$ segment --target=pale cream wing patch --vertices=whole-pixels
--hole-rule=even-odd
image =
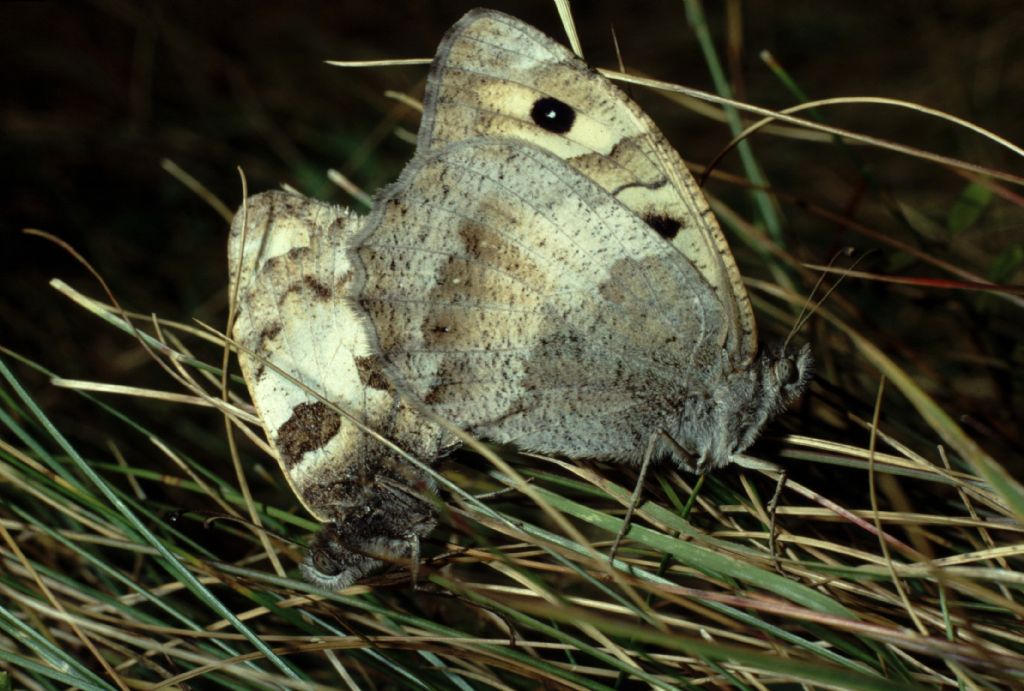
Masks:
[[[479,136],[518,138],[550,151],[615,197],[674,245],[708,282],[723,307],[729,328],[722,340],[734,367],[741,368],[751,361],[757,350],[756,326],[746,290],[725,239],[705,199],[681,159],[646,114],[616,86],[540,31],[513,17],[491,10],[472,10],[449,30],[442,42],[432,66],[425,99],[425,110],[419,133],[418,152],[442,147],[452,142]]]
[[[381,466],[376,460],[391,453],[352,422],[276,371],[275,367],[360,419],[366,425],[398,441],[403,448],[429,462],[439,455],[440,432],[398,401],[369,345],[366,325],[346,299],[354,272],[344,248],[348,237],[358,229],[362,219],[346,209],[284,192],[267,192],[248,199],[245,230],[241,209],[233,222],[229,243],[230,288],[239,287],[233,335],[242,347],[238,358],[254,404],[290,485],[307,510],[320,521],[332,521],[348,507],[358,504]]]
[[[726,319],[705,278],[618,200],[548,151],[518,141],[483,138],[460,142],[416,158],[393,186],[386,189],[350,249],[359,303],[366,312],[377,348],[396,387],[418,398],[434,412],[481,436],[532,450],[591,457],[634,459],[644,449],[649,431],[670,426],[687,397],[703,395],[721,372]]]

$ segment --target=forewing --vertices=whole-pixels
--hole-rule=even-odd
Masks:
[[[685,256],[717,294],[730,326],[728,352],[735,367],[745,366],[754,356],[757,346],[756,326],[743,282],[725,239],[700,190],[680,158],[646,114],[616,86],[543,33],[513,17],[491,10],[473,10],[451,28],[440,45],[430,72],[418,142],[420,152],[477,136],[519,138],[552,152],[615,197],[669,241]],[[549,99],[555,99],[571,109],[567,114]]]

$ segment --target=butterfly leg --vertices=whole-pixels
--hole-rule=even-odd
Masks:
[[[648,441],[642,461],[639,476],[620,530],[616,537],[610,550],[609,561],[613,561],[620,543],[627,531],[639,500],[646,477],[657,447],[663,443],[671,449],[676,458],[681,459],[687,469],[696,468],[696,472],[703,475],[705,458],[703,456],[696,464],[692,463],[693,455],[680,445],[669,433],[661,428],[652,433]]]
[[[628,531],[632,517],[638,504],[649,468],[654,454],[654,450],[662,436],[668,436],[664,431],[659,429],[650,435],[643,457],[639,474],[625,515],[622,524],[609,552],[609,562],[614,562],[617,551],[623,538]]]
[[[778,559],[777,528],[777,509],[781,494],[787,480],[787,470],[783,468],[780,473],[773,495],[768,504],[769,520],[769,545],[771,557],[776,570],[781,574],[784,572]]]

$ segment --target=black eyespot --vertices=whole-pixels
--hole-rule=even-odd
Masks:
[[[553,97],[545,97],[536,101],[531,110],[531,117],[536,124],[546,130],[558,134],[564,134],[572,128],[576,117],[574,109],[567,104]]]
[[[676,236],[681,226],[679,221],[669,216],[650,214],[644,217],[645,222],[662,237],[667,240],[673,240]]]

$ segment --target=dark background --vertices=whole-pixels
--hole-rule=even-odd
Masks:
[[[325,65],[323,60],[430,57],[445,29],[475,3],[354,2],[200,3],[100,1],[89,3],[16,2],[0,4],[1,156],[6,180],[0,188],[4,253],[0,280],[0,342],[65,376],[138,385],[169,385],[132,341],[64,300],[46,285],[55,275],[98,297],[98,286],[62,249],[21,233],[23,227],[41,228],[68,240],[102,273],[126,307],[186,322],[194,317],[221,327],[226,313],[225,221],[160,167],[161,159],[172,159],[233,209],[242,200],[237,166],[244,168],[252,193],[286,182],[307,193],[348,205],[353,202],[325,180],[326,168],[338,168],[370,192],[394,177],[413,149],[393,132],[396,124],[414,134],[419,115],[384,95],[388,89],[420,96],[426,67],[342,69]],[[797,102],[757,57],[769,49],[810,97],[880,95],[915,101],[975,122],[1014,141],[1023,140],[1024,6],[1016,1],[903,3],[793,2],[706,3],[708,21],[741,99],[773,108]],[[1021,211],[1015,198],[993,202],[974,227],[956,236],[927,237],[897,212],[908,208],[941,230],[966,180],[939,166],[875,148],[857,150],[873,177],[870,185],[840,147],[762,134],[753,143],[774,189],[856,219],[982,275],[1020,283]],[[971,430],[994,452],[1018,444],[1015,421],[1021,397],[1019,310],[976,295],[851,282],[844,288],[871,338],[913,367],[946,408],[978,422]],[[595,66],[616,67],[613,27],[628,71],[711,91],[710,77],[680,2],[576,2],[574,10],[586,57]],[[846,106],[825,111],[834,124],[1020,174],[1021,161],[972,133],[921,115],[882,106]],[[732,136],[720,122],[683,109],[650,92],[632,90],[688,161],[707,163]],[[868,249],[877,245],[792,206],[783,206],[787,244],[804,261],[822,262],[842,243]],[[493,2],[562,40],[564,35],[552,2]],[[908,262],[885,245],[863,268],[940,277],[938,270]],[[41,401],[74,420],[74,402],[39,375],[21,372]],[[743,189],[713,180],[707,188],[751,217]],[[745,275],[763,275],[756,254],[732,242]],[[735,153],[722,162],[722,171],[741,172]],[[728,32],[730,16],[742,30]]]

